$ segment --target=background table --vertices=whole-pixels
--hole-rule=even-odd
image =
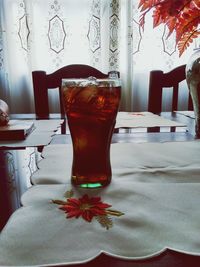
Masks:
[[[2,229],[5,224],[12,213],[14,211],[21,206],[20,199],[21,195],[25,192],[30,185],[30,181],[29,179],[32,173],[36,170],[38,158],[40,157],[39,152],[42,148],[50,143],[53,137],[63,121],[59,119],[53,120],[49,120],[35,121],[31,118],[35,123],[36,129],[27,136],[25,140],[20,140],[0,141],[0,229]],[[21,118],[25,119],[23,116]]]

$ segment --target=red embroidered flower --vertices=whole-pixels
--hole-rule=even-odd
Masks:
[[[101,198],[99,197],[92,197],[90,198],[86,193],[84,196],[78,199],[74,198],[68,198],[66,204],[62,205],[60,208],[60,209],[65,211],[66,214],[67,212],[67,218],[73,218],[71,217],[79,218],[81,215],[83,219],[89,222],[91,222],[91,221],[94,216],[105,215],[106,213],[106,208],[111,207],[109,204],[101,202]]]

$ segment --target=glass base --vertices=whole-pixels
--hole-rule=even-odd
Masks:
[[[102,187],[104,186],[100,183],[85,183],[87,184],[83,184],[79,185],[79,187],[84,188],[97,188]]]
[[[81,182],[77,183],[73,178],[71,181],[73,185],[74,186],[80,188],[91,189],[102,188],[108,186],[110,184],[111,180],[109,180],[102,182],[96,182],[90,183],[84,182],[86,183],[79,183]]]

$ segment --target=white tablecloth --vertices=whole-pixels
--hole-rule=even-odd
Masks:
[[[176,111],[176,113],[183,115],[187,117],[191,117],[189,118],[195,119],[194,111]]]
[[[27,136],[25,140],[21,140],[15,141],[17,140],[5,141],[0,141],[0,147],[18,148],[21,147],[30,147],[43,146],[49,144],[52,138],[52,137],[61,125],[63,121],[64,120],[57,119],[55,120],[31,120],[34,122],[36,129]],[[25,121],[27,120],[22,120]]]
[[[71,189],[69,170],[70,166],[70,145],[53,145],[46,147],[43,154],[45,159],[40,162],[40,174],[52,175],[55,180],[55,173],[60,167],[60,172],[57,173],[58,181],[61,174],[64,184],[41,184],[35,185],[26,192],[22,198],[23,207],[16,211],[12,216],[0,236],[0,266],[35,266],[76,263],[88,261],[103,252],[117,257],[129,259],[147,258],[158,254],[168,248],[190,254],[200,255],[200,199],[199,195],[200,189],[200,141],[194,141],[188,142],[131,144],[112,144],[111,152],[113,175],[111,184],[107,188],[87,190],[83,189],[75,190],[75,197],[79,197],[86,193],[92,196],[100,196],[103,202],[111,204],[113,209],[125,213],[120,217],[112,217],[113,227],[108,230],[104,228],[95,220],[89,223],[80,218],[65,219],[66,215],[62,210],[58,209],[58,205],[50,203],[52,199],[63,199],[64,192]]]
[[[130,178],[135,181],[141,182],[155,182],[153,183],[162,182],[200,182],[200,141],[192,141],[190,142],[177,142],[155,143],[144,143],[140,144],[130,143],[117,143],[111,145],[111,156],[110,154],[113,175],[115,179],[123,177],[123,179]],[[72,145],[50,145],[45,147],[42,155],[44,159],[38,163],[39,170],[32,175],[31,179],[34,184],[56,184],[65,183],[70,182],[72,158]]]

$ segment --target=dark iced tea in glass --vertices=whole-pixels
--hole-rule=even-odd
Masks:
[[[110,160],[110,145],[120,101],[121,92],[121,88],[119,79],[95,80],[97,79],[75,80],[64,79],[62,85],[63,100],[73,144],[73,155],[72,174],[71,178],[74,185],[77,186],[89,188],[104,187],[110,183],[112,174]]]

